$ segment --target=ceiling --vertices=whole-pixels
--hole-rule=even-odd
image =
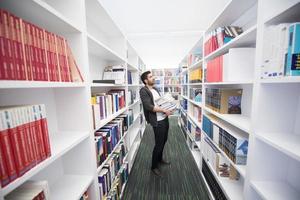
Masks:
[[[222,10],[229,0],[146,0],[100,0],[104,7],[127,37],[131,44],[136,50],[145,63],[148,68],[160,68],[177,67],[179,63],[188,52],[200,38],[202,33]]]

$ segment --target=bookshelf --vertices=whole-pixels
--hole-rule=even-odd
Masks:
[[[0,200],[4,200],[6,196],[29,180],[47,180],[49,184],[51,199],[63,199],[78,200],[86,190],[91,200],[100,199],[95,149],[93,121],[92,117],[91,94],[101,92],[106,92],[111,89],[125,89],[126,94],[131,90],[139,91],[141,84],[138,80],[131,85],[125,80],[125,84],[121,85],[111,84],[99,84],[93,83],[93,79],[101,79],[105,67],[109,65],[125,65],[126,75],[128,71],[133,72],[137,78],[145,69],[145,65],[139,56],[98,0],[85,1],[77,0],[67,0],[63,1],[55,0],[31,0],[23,1],[14,0],[0,2],[2,8],[40,27],[66,38],[85,82],[61,82],[0,80],[0,106],[31,104],[45,104],[46,108],[49,134],[51,147],[51,156],[37,165],[22,176],[1,189]],[[132,109],[134,114],[134,122],[120,141],[130,141],[125,144],[128,151],[125,161],[132,167],[143,132],[145,128],[145,124],[138,95],[131,105],[127,98],[125,107],[107,118],[97,122],[98,129],[115,118],[120,114]]]
[[[236,165],[210,136],[202,129],[201,142],[204,137],[208,137],[222,155],[240,174],[240,179],[236,181],[223,178],[217,174],[210,160],[204,159],[222,191],[228,199],[300,199],[300,186],[298,181],[300,177],[299,169],[300,165],[299,159],[300,145],[299,135],[300,111],[300,81],[299,76],[288,76],[269,78],[261,78],[264,49],[264,43],[265,31],[268,26],[283,23],[299,22],[300,18],[299,12],[300,4],[298,0],[291,0],[285,1],[281,0],[271,1],[254,0],[248,1],[238,1],[232,0],[216,18],[197,42],[199,48],[205,48],[205,42],[210,36],[210,32],[219,27],[232,25],[243,27],[243,33],[209,54],[199,61],[188,63],[187,59],[190,55],[188,54],[179,65],[182,69],[181,77],[185,77],[193,69],[203,65],[203,75],[207,73],[208,63],[219,56],[230,53],[232,48],[255,48],[255,55],[251,61],[251,66],[243,73],[238,71],[230,71],[234,76],[219,82],[202,80],[202,101],[199,105],[202,109],[202,116],[213,116],[210,121],[232,135],[236,132],[242,133],[248,141],[247,165]],[[222,114],[206,106],[205,102],[206,94],[206,88],[243,88],[242,101],[242,114]],[[193,85],[187,80],[180,85],[187,91],[181,95],[181,99],[187,101],[187,112],[181,109],[181,119],[179,123],[183,130],[188,131],[186,125],[182,122],[186,119],[199,126],[205,122],[198,124],[189,111],[191,107],[197,105],[190,98],[190,89]],[[206,155],[200,144],[200,153],[191,150],[196,162]],[[210,191],[213,200],[214,194]],[[200,168],[201,175],[205,178]],[[207,188],[209,185],[206,179]]]

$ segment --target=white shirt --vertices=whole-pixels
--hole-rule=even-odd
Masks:
[[[157,106],[156,101],[156,100],[160,98],[159,93],[154,89],[150,89],[151,92],[153,96],[154,101],[154,105]],[[160,121],[165,119],[166,118],[166,114],[165,114],[162,112],[156,112],[157,117],[157,121]]]

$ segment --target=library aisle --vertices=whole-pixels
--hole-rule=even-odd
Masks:
[[[152,151],[154,144],[154,135],[152,127],[148,125],[147,126],[138,151],[135,162],[132,168],[124,193],[124,199],[129,199],[150,200],[154,199],[167,200],[179,200],[183,199],[190,200],[197,200],[195,199],[204,200],[209,199],[208,192],[190,150],[186,144],[183,134],[178,125],[176,117],[170,117],[170,126],[168,140],[164,152],[164,157],[171,162],[170,166],[160,166],[163,176],[162,178],[156,176],[150,171]]]

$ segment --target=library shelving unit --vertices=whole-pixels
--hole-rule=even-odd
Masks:
[[[49,184],[51,199],[63,199],[78,200],[86,190],[91,200],[100,199],[97,168],[95,149],[93,121],[92,116],[91,95],[95,92],[105,92],[111,89],[120,88],[125,89],[127,95],[129,89],[138,91],[141,85],[137,78],[133,84],[127,84],[127,77],[124,85],[104,84],[96,84],[91,81],[102,78],[104,67],[111,65],[125,65],[126,73],[130,71],[138,77],[145,67],[143,62],[98,0],[83,1],[79,0],[29,0],[23,1],[15,0],[1,1],[1,7],[18,16],[40,27],[59,35],[67,39],[84,80],[82,83],[76,83],[29,81],[0,81],[0,106],[32,104],[45,104],[46,108],[49,133],[52,155],[23,175],[0,190],[0,200],[4,200],[7,195],[29,180],[47,180]],[[125,160],[132,166],[145,126],[139,96],[136,97],[132,104],[127,99],[125,108],[101,121],[97,122],[97,128],[99,128],[119,115],[131,109],[134,111],[134,121],[122,139],[128,150]]]
[[[211,31],[219,27],[230,26],[239,26],[243,28],[243,33],[204,57],[199,61],[203,67],[203,73],[205,77],[208,62],[237,48],[255,48],[253,56],[246,62],[251,63],[250,67],[241,72],[237,69],[231,72],[231,76],[221,82],[208,82],[203,76],[202,89],[203,87],[202,101],[199,105],[202,110],[202,123],[197,123],[189,113],[192,102],[189,93],[191,85],[188,79],[189,69],[197,65],[197,62],[182,70],[182,77],[186,76],[186,80],[182,84],[182,100],[186,101],[187,109],[181,108],[181,118],[179,122],[183,131],[188,133],[187,120],[201,128],[201,143],[194,141],[191,150],[203,178],[207,182],[201,170],[204,161],[227,199],[279,199],[300,199],[300,139],[299,135],[300,125],[300,81],[299,76],[288,76],[268,78],[261,78],[264,49],[264,40],[266,36],[266,27],[273,25],[277,25],[281,23],[291,23],[300,21],[300,0],[258,0],[244,1],[231,0],[208,28],[199,42],[203,41],[203,50]],[[219,146],[218,142],[208,136],[202,127],[204,116],[209,119],[216,126],[221,128],[235,137],[241,136],[249,141],[246,165],[236,165]],[[243,114],[220,114],[205,105],[206,88],[226,88],[243,89],[241,108]],[[206,156],[203,147],[203,140],[206,136],[211,141],[223,157],[240,175],[239,180],[232,180],[219,176],[209,159],[202,159]],[[213,194],[212,190],[207,184],[212,199],[216,199]],[[201,151],[194,151],[194,144],[199,147]],[[234,64],[227,66],[229,70],[235,65]],[[186,67],[186,61],[179,64]],[[241,57],[237,59],[245,59]]]

